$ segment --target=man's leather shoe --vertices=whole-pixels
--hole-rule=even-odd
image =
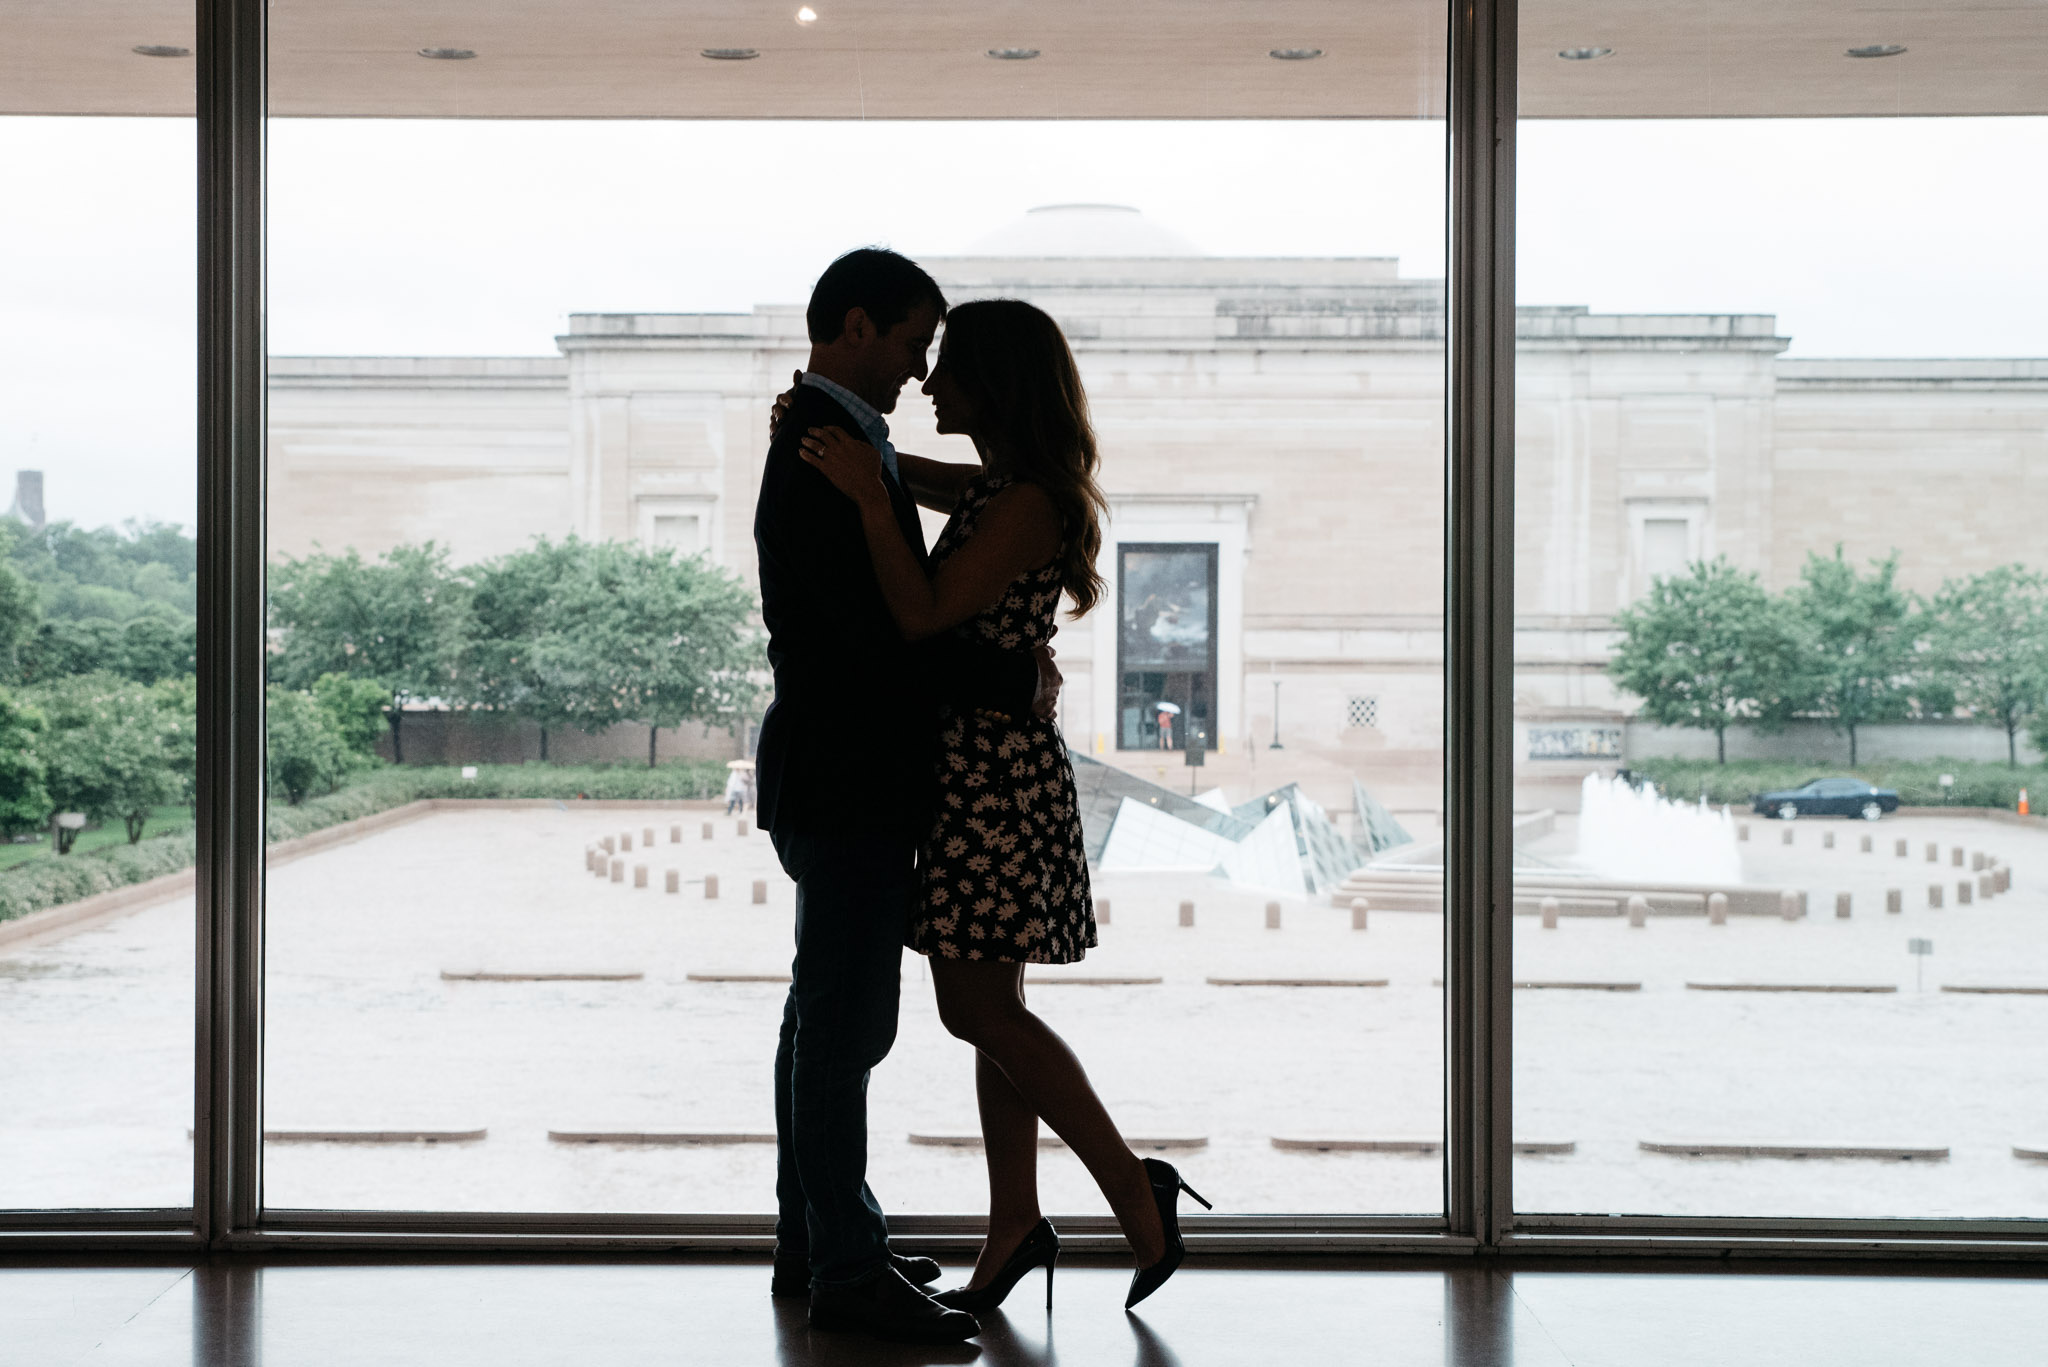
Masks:
[[[891,1340],[932,1343],[954,1343],[980,1334],[980,1324],[970,1313],[945,1308],[914,1286],[891,1266],[862,1282],[849,1286],[815,1286],[811,1292],[809,1317],[812,1328],[827,1331],[863,1331]]]
[[[771,1284],[771,1295],[776,1298],[802,1296],[809,1294],[811,1278],[806,1255],[790,1256],[778,1253],[774,1263]],[[909,1256],[891,1253],[891,1261],[894,1269],[914,1285],[922,1287],[936,1282],[942,1274],[941,1266],[930,1258]]]

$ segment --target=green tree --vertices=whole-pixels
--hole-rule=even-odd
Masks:
[[[351,753],[367,759],[374,756],[377,741],[384,731],[392,700],[390,692],[377,681],[330,673],[320,676],[312,685],[311,694],[326,717],[330,727]]]
[[[21,673],[26,682],[47,683],[74,676],[123,671],[125,638],[120,624],[110,619],[98,617],[53,617],[44,619],[24,654]]]
[[[539,726],[541,760],[548,759],[549,728],[573,722],[573,700],[553,674],[540,668],[539,644],[550,629],[558,587],[573,576],[592,552],[590,545],[572,536],[559,543],[538,537],[532,545],[473,568],[472,629],[462,664],[463,698],[471,705],[530,719]]]
[[[196,802],[197,712],[197,680],[190,673],[157,680],[148,687],[163,719],[163,740],[168,761],[180,788],[183,800],[188,806]]]
[[[321,675],[335,674],[378,682],[393,695],[389,713],[396,761],[403,763],[403,709],[408,703],[452,696],[469,621],[468,586],[449,569],[444,550],[431,544],[396,547],[374,562],[366,562],[352,549],[338,556],[320,552],[277,564],[270,574],[270,617],[282,638],[271,660],[271,677],[293,690],[308,690]]]
[[[2048,691],[2048,577],[2013,563],[1970,576],[1945,581],[1928,606],[1929,636],[1928,665],[1963,708],[2001,724],[2007,737],[2009,766],[2017,767],[2017,731],[2032,715],[2038,718],[2044,691]]]
[[[1873,561],[1867,576],[1848,563],[1839,544],[1830,558],[1809,552],[1799,583],[1787,593],[1787,602],[1803,634],[1806,685],[1796,700],[1799,710],[1826,717],[1848,736],[1850,765],[1858,763],[1858,727],[1905,718],[1912,709],[1918,640],[1922,632],[1909,595],[1895,584],[1898,553]]]
[[[1738,570],[1724,558],[1693,563],[1684,574],[1657,579],[1646,596],[1615,616],[1622,638],[1607,668],[1618,686],[1644,700],[1640,715],[1657,724],[1711,730],[1716,737],[1717,760],[1725,764],[1727,727],[1742,722],[1773,724],[1784,717],[1788,696],[1796,687],[1800,669],[1798,636],[1780,601],[1771,597],[1754,573]]]
[[[576,562],[558,582],[545,610],[547,622],[534,650],[537,668],[573,725],[592,733],[629,720],[649,727],[648,764],[655,764],[658,730],[691,721],[737,725],[757,692],[748,675],[763,662],[749,625],[755,607],[752,595],[737,577],[700,559],[679,559],[668,549],[646,550],[624,543],[585,544]]]
[[[50,798],[56,810],[81,812],[91,821],[124,820],[130,842],[139,841],[151,808],[174,801],[181,792],[172,754],[172,724],[148,689],[110,674],[93,674],[60,680],[38,687],[31,696],[48,720],[48,729],[40,746]],[[68,853],[73,836],[60,831],[58,853]]]
[[[52,812],[51,798],[45,785],[46,767],[36,752],[46,728],[41,712],[0,689],[0,834],[13,835],[41,828]]]
[[[267,687],[266,754],[268,788],[272,794],[282,793],[294,807],[315,789],[331,790],[350,769],[352,758],[348,747],[325,711],[311,694],[287,689],[273,683]]]
[[[0,562],[0,682],[9,682],[21,677],[24,649],[32,643],[40,627],[41,613],[35,590],[28,580],[9,565]]]
[[[191,620],[150,613],[128,621],[123,628],[120,652],[120,672],[133,681],[147,684],[196,672],[196,623]]]

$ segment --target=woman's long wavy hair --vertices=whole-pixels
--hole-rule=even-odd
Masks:
[[[1107,503],[1096,479],[1099,455],[1085,394],[1071,349],[1054,319],[1031,304],[1010,298],[963,302],[948,312],[939,361],[950,369],[974,407],[981,436],[995,446],[1019,480],[1036,484],[1050,496],[1062,520],[1063,542],[1059,560],[1062,587],[1073,602],[1072,617],[1081,617],[1101,599],[1106,586],[1096,567]]]

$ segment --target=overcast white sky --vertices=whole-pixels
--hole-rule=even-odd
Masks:
[[[547,354],[570,311],[743,310],[762,302],[800,303],[820,266],[849,245],[881,241],[918,256],[956,252],[1037,204],[1088,200],[1131,204],[1215,254],[1394,254],[1410,276],[1443,272],[1442,125],[1382,123],[710,124],[302,121],[272,127],[270,337],[279,354]],[[1795,356],[2048,356],[2047,119],[1524,124],[1519,288],[1523,302],[1585,304],[1600,310],[1774,312]],[[192,522],[192,126],[171,121],[0,119],[0,464],[8,490],[15,467],[45,470],[51,516],[93,525],[146,516]],[[852,192],[794,200],[781,187],[816,164],[865,170],[837,178]]]

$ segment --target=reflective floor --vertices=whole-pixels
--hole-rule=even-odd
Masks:
[[[979,1341],[948,1349],[912,1349],[808,1331],[802,1307],[768,1299],[766,1266],[698,1263],[325,1264],[273,1261],[174,1267],[0,1267],[0,1364],[45,1367],[71,1363],[241,1367],[374,1363],[386,1367],[690,1364],[898,1364],[976,1362],[995,1367],[1159,1367],[1302,1363],[1447,1364],[1456,1367],[1778,1367],[1888,1367],[1897,1364],[2039,1367],[2048,1341],[2048,1268],[1985,1275],[1693,1270],[1670,1266],[1615,1272],[1585,1268],[1532,1271],[1432,1264],[1368,1270],[1241,1269],[1191,1265],[1137,1315],[1120,1310],[1126,1274],[1109,1267],[1062,1267],[1052,1316],[1022,1287],[1010,1312],[989,1315]]]

